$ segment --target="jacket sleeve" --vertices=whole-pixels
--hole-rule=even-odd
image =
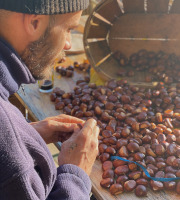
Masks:
[[[54,186],[48,198],[48,200],[86,200],[90,199],[91,183],[91,182],[88,175],[80,168],[74,165],[69,164],[65,164],[57,168],[57,178]]]

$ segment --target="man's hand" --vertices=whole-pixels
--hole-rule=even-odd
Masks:
[[[90,120],[86,121],[82,129],[80,130],[75,131],[71,137],[62,144],[61,151],[58,157],[58,160],[59,166],[65,164],[73,164],[80,167],[81,168],[89,175],[90,175],[94,162],[98,153],[98,142],[99,128],[95,125],[97,124],[95,120],[93,119],[88,119]]]
[[[37,131],[41,136],[47,144],[52,143],[58,142],[59,141],[63,142],[63,141],[71,136],[75,129],[78,129],[78,125],[79,123],[82,127],[84,125],[84,121],[80,119],[70,116],[62,114],[57,116],[47,118],[41,121],[35,122],[30,123]]]

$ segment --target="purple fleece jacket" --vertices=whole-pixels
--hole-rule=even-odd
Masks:
[[[31,125],[27,123],[20,111],[8,101],[9,95],[11,95],[17,91],[22,83],[25,84],[36,83],[30,72],[14,50],[8,43],[1,39],[0,40],[0,200],[46,200],[44,199],[53,200],[88,200],[91,187],[91,183],[87,174],[77,166],[69,164],[63,165],[56,169],[51,155],[45,143],[36,130]]]

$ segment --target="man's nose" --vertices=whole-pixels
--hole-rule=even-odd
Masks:
[[[71,47],[71,33],[69,33],[66,39],[65,44],[63,49],[65,50],[69,50]]]

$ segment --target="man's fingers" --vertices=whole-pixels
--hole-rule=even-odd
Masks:
[[[95,119],[91,118],[92,119],[87,120],[84,125],[84,127],[86,126],[90,126],[89,125],[94,127],[95,126],[97,125],[97,121]]]
[[[60,115],[52,118],[55,120],[60,122],[71,123],[82,124],[82,126],[85,122],[82,120],[78,118],[71,116],[63,114]]]
[[[98,126],[95,126],[93,133],[95,136],[95,138],[98,138],[100,130]]]
[[[96,127],[97,123],[96,120],[92,119],[90,119],[86,121],[83,127],[79,133],[81,134],[88,135],[92,135],[95,127]]]
[[[73,123],[63,123],[55,121],[51,121],[49,125],[50,127],[51,125],[52,131],[61,132],[73,132],[74,130],[77,126],[77,124]]]

